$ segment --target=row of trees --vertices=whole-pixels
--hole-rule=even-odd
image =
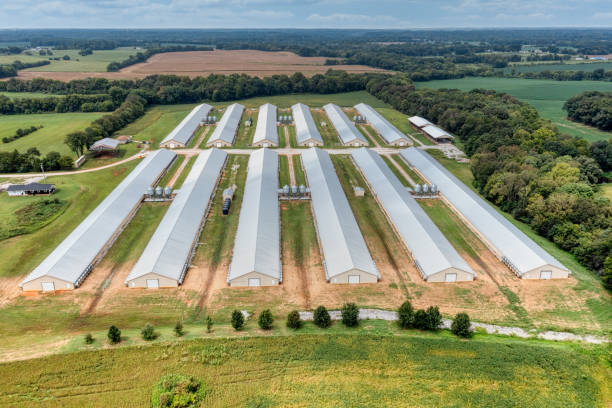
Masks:
[[[612,259],[612,208],[608,199],[596,193],[598,184],[604,180],[603,173],[612,163],[612,147],[607,142],[590,145],[586,140],[561,134],[549,121],[542,119],[534,108],[507,94],[481,90],[470,91],[416,89],[405,79],[395,77],[370,82],[367,90],[404,113],[426,117],[457,136],[471,160],[471,168],[474,178],[474,185],[488,199],[518,219],[530,225],[537,232],[573,254],[582,264],[601,273],[607,286],[612,287],[612,276],[603,268],[606,259]]]
[[[43,158],[37,148],[34,147],[29,149],[25,153],[21,153],[16,150],[9,152],[0,152],[0,173],[17,173],[36,172],[41,170],[41,163],[45,170],[65,170],[73,168],[73,161],[71,157],[66,155],[62,155],[57,152],[49,152]]]
[[[13,141],[28,135],[38,130],[44,126],[40,125],[38,126],[31,126],[28,128],[23,129],[21,128],[17,129],[14,135],[13,136],[3,137],[2,139],[3,143],[9,143]]]
[[[17,60],[12,63],[8,64],[0,64],[0,78],[5,78],[12,77],[17,75],[19,70],[35,67],[42,66],[50,64],[50,61],[44,60],[26,63]]]
[[[606,81],[612,81],[612,70],[604,71],[606,70],[600,68],[592,71],[572,70],[560,70],[554,71],[550,70],[546,70],[538,72],[521,72],[523,73],[511,72],[503,76],[516,77],[528,79],[541,79],[561,81],[579,81],[583,80]]]
[[[565,103],[563,108],[568,112],[568,117],[572,120],[583,123],[590,126],[593,126],[601,130],[608,131],[612,130],[612,92],[587,91],[571,98]],[[612,71],[610,71],[610,77],[612,80]]]
[[[4,95],[0,95],[0,114],[30,114],[50,112],[58,113],[75,112],[83,111],[84,112],[98,111],[100,112],[111,111],[117,107],[111,96],[107,94],[99,95],[89,95],[74,94],[65,96],[53,96],[38,98],[39,97],[10,98]]]

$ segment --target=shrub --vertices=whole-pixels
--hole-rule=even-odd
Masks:
[[[297,310],[293,310],[295,311],[290,312],[287,317],[287,327],[293,329],[300,329],[302,325],[302,321],[300,317],[299,313]]]
[[[180,337],[184,335],[183,325],[181,321],[177,321],[177,322],[174,327],[174,332],[177,337]]]
[[[113,325],[109,328],[107,336],[111,344],[115,344],[120,342],[121,340],[121,331],[115,326]]]
[[[85,344],[92,344],[94,341],[94,339],[91,333],[87,333],[89,334],[86,334],[84,340]]]
[[[174,408],[183,408],[200,406],[201,402],[205,396],[207,391],[205,386],[195,378],[177,374],[168,374],[161,378],[161,380],[154,386],[151,398],[151,406],[157,408],[173,407]]]
[[[409,301],[405,301],[398,309],[398,324],[400,328],[405,329],[413,327],[414,323],[414,311],[412,306]]]
[[[260,314],[258,320],[258,324],[261,329],[266,330],[271,330],[274,319],[269,309],[264,309]]]
[[[147,323],[141,330],[141,335],[144,340],[148,341],[153,340],[157,338],[157,334],[155,332],[154,327],[150,324]]]
[[[213,322],[212,318],[209,316],[207,316],[206,321],[207,334],[212,332]]]
[[[320,306],[316,308],[314,312],[313,319],[314,324],[321,328],[328,328],[331,324],[331,319],[329,314],[327,310],[324,306]]]
[[[359,325],[358,319],[359,311],[357,307],[354,303],[348,303],[343,306],[341,310],[342,318],[342,322],[345,326],[350,327],[355,327]]]
[[[454,320],[451,326],[452,333],[460,337],[469,338],[473,335],[473,330],[471,329],[471,325],[469,316],[465,313],[460,313],[456,315]]]
[[[437,306],[431,306],[426,310],[427,318],[427,329],[433,331],[437,331],[442,321],[442,319],[441,315]]]
[[[414,314],[414,321],[413,326],[418,329],[423,330],[427,330],[427,322],[428,324],[427,314],[425,310],[419,309]]]
[[[236,330],[242,330],[245,322],[243,314],[239,311],[237,310],[232,311],[231,322],[232,327]]]

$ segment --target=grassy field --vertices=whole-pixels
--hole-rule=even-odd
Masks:
[[[196,160],[197,160],[197,156],[193,156],[189,158],[187,163],[180,174],[177,178],[173,186],[173,189],[180,189],[182,185],[187,177]]]
[[[178,373],[194,376],[203,381],[208,390],[203,405],[213,407],[377,407],[400,406],[423,407],[511,407],[515,406],[581,408],[606,406],[610,401],[609,381],[610,369],[604,361],[604,347],[585,347],[497,338],[485,336],[465,342],[444,334],[401,332],[387,322],[371,321],[364,329],[348,330],[335,325],[324,335],[310,323],[297,335],[195,340],[165,343],[136,347],[117,347],[101,351],[86,351],[0,365],[0,403],[5,406],[56,406],[71,407],[86,406],[149,407],[152,387],[166,373]],[[280,320],[275,326],[284,326]]]
[[[503,69],[504,73],[509,73],[514,72],[518,73],[531,72],[554,71],[580,71],[591,72],[600,69],[608,70],[612,69],[612,63],[608,62],[576,62],[572,63],[570,62],[562,64],[556,63],[531,63],[513,64]]]
[[[403,160],[399,154],[394,154],[390,156],[395,162],[399,164],[402,168],[412,179],[414,181],[419,184],[423,184],[424,180]]]
[[[311,110],[312,115],[317,128],[323,140],[325,147],[337,147],[342,146],[337,132],[324,110]],[[323,126],[322,123],[326,123],[326,126]]]
[[[75,156],[64,142],[65,136],[69,133],[80,130],[84,130],[92,121],[104,115],[104,113],[50,113],[52,114],[10,115],[0,115],[0,138],[15,135],[16,129],[42,125],[42,128],[30,134],[9,143],[0,143],[0,151],[12,151],[16,149],[24,153],[29,147],[37,147],[43,155],[49,152],[54,151],[64,154]]]
[[[59,95],[55,95],[46,93],[34,92],[14,92],[0,91],[0,95],[5,96],[6,96],[12,99],[25,98],[44,98],[54,96],[62,97]]]
[[[285,185],[291,185],[290,180],[290,173],[289,169],[288,156],[284,155],[280,155],[279,158],[279,187],[281,187]]]
[[[302,169],[302,164],[300,155],[293,155],[292,158],[293,164],[293,168],[297,185],[306,184],[306,179],[303,168]]]
[[[295,94],[258,97],[235,101],[242,104],[249,108],[257,108],[266,103],[270,103],[276,105],[279,109],[289,108],[296,103],[300,102],[312,107],[321,107],[329,103],[334,103],[340,106],[345,107],[352,106],[361,102],[368,104],[376,108],[386,108],[390,106],[381,101],[365,91],[350,92],[331,94]],[[231,103],[224,103],[228,105]]]
[[[171,166],[158,182],[159,187],[160,186],[166,186],[181,165],[186,159],[186,156],[180,155],[178,155]]]
[[[577,123],[568,120],[566,112],[562,108],[564,103],[571,97],[588,90],[612,91],[612,83],[601,81],[566,81],[538,80],[514,78],[464,78],[460,79],[432,81],[416,83],[417,87],[440,88],[454,88],[467,91],[477,88],[488,89],[509,93],[519,99],[530,104],[536,108],[542,117],[549,119],[558,127],[561,132],[584,138],[590,141],[609,139],[612,135],[610,132],[605,132]]]
[[[388,156],[381,156],[387,165],[393,173],[400,181],[405,187],[411,187],[411,185],[405,177],[404,177],[393,163],[392,159]]]
[[[252,142],[254,133],[256,128],[258,116],[258,111],[252,111],[248,109],[244,111],[240,121],[239,126],[235,140],[233,146],[236,148],[246,148],[251,147]],[[246,121],[251,117],[251,126],[246,127]]]
[[[133,55],[142,50],[131,47],[124,47],[111,50],[94,50],[93,54],[85,56],[78,55],[79,50],[55,50],[52,58],[59,57],[60,61],[50,60],[51,64],[43,66],[28,69],[28,71],[61,72],[106,72],[107,65],[111,62],[127,59],[131,55]],[[43,60],[47,60],[50,56],[30,55],[22,54],[16,55],[4,55],[0,56],[0,64],[11,63],[17,60],[24,62],[34,62]],[[67,54],[71,60],[64,61],[60,58]]]

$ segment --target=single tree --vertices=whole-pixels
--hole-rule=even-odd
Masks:
[[[426,310],[427,320],[427,325],[426,329],[433,331],[437,331],[442,321],[441,315],[437,306],[431,306]]]
[[[121,340],[121,331],[115,326],[113,325],[109,328],[107,336],[111,344],[115,344],[120,342]]]
[[[415,312],[414,317],[414,321],[413,326],[418,329],[422,330],[426,330],[427,328],[428,321],[427,316],[428,318],[427,314],[424,309],[420,309]]]
[[[451,326],[451,330],[455,335],[466,338],[470,338],[473,334],[471,327],[470,319],[467,313],[460,313],[456,315],[456,316]]]
[[[302,321],[300,317],[298,310],[294,310],[289,313],[287,317],[287,327],[291,328],[292,329],[300,329],[302,325]]]
[[[181,320],[177,321],[174,327],[174,332],[177,337],[179,337],[183,336],[184,333],[183,326],[182,322],[180,321]]]
[[[398,309],[398,324],[400,328],[405,329],[413,327],[414,323],[414,311],[412,306],[409,301],[405,301]]]
[[[347,303],[343,305],[341,310],[342,318],[342,322],[345,326],[350,327],[355,327],[359,325],[358,319],[359,311],[357,307],[354,303]]]
[[[89,333],[85,335],[84,342],[87,344],[92,344],[94,341],[94,339],[91,333]]]
[[[238,331],[243,329],[245,321],[243,314],[240,311],[236,310],[235,309],[232,313],[231,320],[231,324],[234,329]]]
[[[154,328],[151,324],[147,323],[141,330],[141,335],[143,339],[147,341],[153,340],[158,336],[155,332]]]
[[[270,310],[268,309],[264,309],[260,314],[258,319],[258,323],[261,329],[266,330],[271,330],[274,319]]]
[[[213,322],[212,318],[209,316],[207,316],[206,321],[207,334],[212,332]]]
[[[314,324],[321,328],[328,328],[331,324],[331,319],[329,314],[325,306],[318,306],[315,310],[313,316],[313,320]]]

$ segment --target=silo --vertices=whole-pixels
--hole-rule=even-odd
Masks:
[[[414,192],[417,194],[421,194],[422,190],[422,188],[420,184],[416,184],[414,188]]]
[[[155,189],[155,195],[159,197],[161,197],[163,194],[163,190],[161,186],[157,186]]]
[[[166,186],[164,190],[164,195],[169,198],[171,196],[172,192],[172,188],[170,186]]]
[[[432,184],[430,188],[431,192],[431,193],[436,194],[438,190],[437,186],[436,184]]]
[[[288,185],[284,185],[283,188],[283,194],[285,195],[289,195],[290,191],[290,187]]]
[[[427,184],[423,184],[422,186],[422,190],[423,194],[428,194],[429,192],[429,186]]]
[[[304,196],[306,193],[306,189],[305,185],[301,184],[300,186],[299,184],[299,190],[300,196]]]
[[[298,187],[296,185],[292,185],[291,188],[291,195],[295,196],[296,194],[297,196],[298,191]]]
[[[154,191],[153,187],[148,187],[146,190],[145,195],[148,197],[152,197],[154,195]]]

